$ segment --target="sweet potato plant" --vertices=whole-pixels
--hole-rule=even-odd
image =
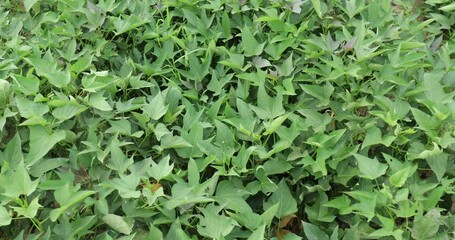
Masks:
[[[90,0],[0,0],[0,239],[168,239],[328,240],[385,239],[447,240],[455,238],[455,32],[455,3],[449,0]]]

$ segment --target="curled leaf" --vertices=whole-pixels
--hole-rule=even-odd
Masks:
[[[130,235],[132,231],[132,226],[131,226],[127,223],[123,217],[113,214],[107,214],[101,219],[114,230],[118,232],[126,235]]]

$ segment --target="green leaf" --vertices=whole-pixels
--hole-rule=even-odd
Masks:
[[[38,94],[40,81],[39,80],[36,76],[32,76],[32,75],[25,77],[21,75],[17,75],[16,74],[12,75],[14,89],[21,92],[26,95],[33,95],[37,93]]]
[[[304,232],[307,238],[309,239],[328,240],[330,239],[328,235],[317,227],[317,226],[314,225],[306,222],[303,222],[303,226]]]
[[[349,197],[345,195],[342,195],[342,196],[334,198],[320,206],[335,208],[339,210],[342,215],[348,214],[352,212],[353,211],[349,208],[351,204],[351,201]]]
[[[329,114],[323,114],[313,109],[301,109],[297,111],[304,116],[305,116],[305,123],[312,127],[315,133],[316,132],[324,132],[326,128],[327,125],[331,122],[331,118]]]
[[[47,104],[35,102],[29,100],[25,98],[16,98],[16,104],[18,109],[21,116],[28,119],[36,117],[41,117],[48,112],[49,112],[49,108]]]
[[[127,135],[131,135],[131,124],[128,120],[124,119],[120,119],[122,120],[114,121],[109,121],[109,124],[112,126],[105,131],[107,133],[117,133]]]
[[[235,181],[221,181],[217,186],[216,191],[216,195],[214,198],[220,205],[224,205],[226,209],[231,209],[239,213],[250,213],[252,210],[248,203],[244,200],[244,196],[248,194],[248,191],[245,190],[241,182]],[[235,220],[239,221],[238,219]]]
[[[390,176],[390,182],[394,187],[398,187],[398,188],[404,185],[410,174],[411,168],[412,167],[406,167],[396,172]]]
[[[198,184],[199,184],[200,177],[199,175],[199,171],[198,167],[196,163],[193,159],[190,159],[189,163],[188,164],[188,182],[190,186],[194,186]]]
[[[278,187],[274,182],[267,177],[265,170],[263,166],[260,166],[256,168],[254,173],[255,177],[259,180],[260,184],[260,188],[262,188],[262,191],[265,192],[275,192]]]
[[[161,187],[157,190],[153,192],[148,188],[143,188],[142,193],[142,195],[146,197],[147,201],[147,204],[150,206],[154,206],[159,196],[160,197],[165,196],[164,191],[162,187]]]
[[[272,175],[284,173],[291,169],[292,169],[292,165],[290,163],[277,159],[272,159],[267,161],[263,164],[263,165],[266,175]]]
[[[253,231],[259,227],[262,223],[261,216],[255,213],[250,209],[249,211],[241,212],[243,211],[238,211],[238,213],[231,215],[233,219],[237,221],[241,226],[244,226],[250,230]]]
[[[262,68],[271,66],[270,60],[269,62],[267,59],[264,59],[258,56],[257,56],[253,58],[253,62],[256,67],[258,68]]]
[[[386,173],[388,167],[387,164],[381,163],[375,158],[372,159],[359,154],[354,154],[354,155],[357,160],[358,165],[360,172],[360,177],[373,180],[378,178]]]
[[[148,239],[163,239],[163,233],[156,227],[150,224],[149,228],[149,232]]]
[[[197,203],[206,203],[216,201],[212,198],[206,197],[207,194],[202,186],[191,187],[184,183],[178,183],[173,185],[171,190],[172,194],[172,198],[165,202],[165,207],[168,209],[173,209],[179,206],[185,205],[189,205]]]
[[[99,110],[104,111],[109,111],[113,110],[112,106],[106,100],[107,98],[103,96],[104,92],[103,91],[92,94],[90,94],[90,98],[89,102],[92,107]]]
[[[279,60],[284,52],[285,52],[287,48],[291,47],[294,43],[295,42],[295,38],[286,38],[281,41],[277,44],[270,44],[265,48],[265,52],[271,56],[274,60]],[[280,28],[276,30],[281,30],[287,28],[286,24],[282,24],[281,20],[279,21],[269,21],[268,24],[272,26],[276,24],[280,27],[275,26],[276,28]]]
[[[0,206],[0,226],[7,226],[11,224],[12,219],[9,213],[5,207],[1,205]]]
[[[12,207],[17,213],[19,216],[23,216],[31,219],[35,217],[38,211],[38,209],[42,207],[43,206],[38,203],[40,197],[36,197],[29,203],[27,207]]]
[[[434,71],[425,73],[423,76],[424,82],[423,80],[423,85],[425,88],[425,98],[439,104],[441,103],[445,103],[450,96],[450,95],[445,93],[444,88],[444,87],[441,83],[446,72],[444,71],[438,70],[440,71]]]
[[[180,148],[193,147],[192,145],[181,137],[179,136],[173,136],[169,134],[165,134],[161,139],[161,147],[165,149],[176,148],[174,149]]]
[[[120,176],[120,178],[117,178],[110,180],[102,182],[99,186],[112,188],[118,190],[119,194],[123,199],[134,198],[139,198],[140,196],[140,191],[136,190],[140,182],[140,176],[137,175],[133,173],[132,174],[125,176]]]
[[[159,92],[150,102],[149,104],[145,105],[142,109],[148,116],[154,120],[158,120],[159,119],[167,113],[168,107],[169,106],[165,105],[163,95]]]
[[[24,158],[22,150],[22,144],[21,139],[19,134],[16,134],[9,142],[6,147],[6,148],[3,153],[3,157],[0,153],[0,158],[6,159],[4,160],[9,163],[10,166],[15,166],[19,164],[24,161]]]
[[[438,231],[441,224],[441,215],[435,208],[427,213],[422,218],[415,220],[413,226],[411,230],[411,235],[414,239],[418,240],[431,239],[435,236]]]
[[[279,209],[281,204],[278,201],[277,203],[269,207],[262,213],[261,218],[263,223],[269,225],[271,224],[275,215],[277,215],[277,213]]]
[[[242,145],[242,146],[238,152],[237,151],[237,156],[233,156],[231,162],[235,168],[236,167],[242,172],[243,172],[247,171],[246,167],[248,162],[249,156],[251,155],[251,151],[248,151],[246,150],[244,145]]]
[[[39,179],[32,181],[29,175],[23,162],[21,161],[11,169],[5,173],[0,174],[0,186],[5,187],[4,192],[1,194],[11,199],[17,198],[21,195],[29,196],[35,191],[39,182]]]
[[[244,26],[244,27],[241,32],[243,33],[241,34],[242,38],[241,47],[245,54],[245,56],[256,56],[261,54],[265,45],[265,42],[260,44],[254,37],[250,30],[249,26]]]
[[[66,135],[63,130],[58,130],[54,132],[50,132],[44,127],[37,125],[33,126],[29,126],[30,132],[30,149],[28,154],[25,160],[26,166],[30,167],[34,165],[38,161],[42,158],[59,142],[64,139],[65,139]],[[43,141],[44,138],[47,141]]]
[[[283,178],[278,184],[278,188],[264,204],[264,210],[268,209],[269,208],[278,203],[280,204],[280,205],[277,212],[276,212],[275,216],[279,218],[290,215],[296,212],[297,212],[297,202],[293,197],[289,188],[286,183],[286,182]]]
[[[335,89],[331,84],[328,83],[323,86],[304,84],[300,84],[300,87],[308,94],[314,97],[319,100],[320,103],[316,106],[326,106],[329,104],[331,95]]]
[[[23,3],[26,13],[27,12],[32,8],[34,4],[35,4],[40,0],[24,0]]]
[[[321,176],[326,176],[328,173],[326,164],[326,160],[334,153],[334,150],[329,148],[319,148],[317,151],[316,159],[312,165],[312,169],[314,173],[319,172],[323,175]]]
[[[352,192],[347,192],[345,193],[357,200],[357,203],[352,204],[350,208],[351,208],[354,213],[360,215],[365,216],[368,220],[369,222],[375,215],[375,211],[377,203],[378,194],[376,192],[366,191],[350,191]]]
[[[229,59],[219,61],[219,63],[227,66],[234,69],[242,69],[244,64],[244,55],[240,54],[233,53],[229,52]]]
[[[231,218],[219,214],[220,209],[212,204],[208,204],[205,208],[199,208],[203,216],[200,217],[200,221],[197,225],[197,231],[203,236],[215,239],[220,239],[220,238],[228,235],[233,229],[236,222]]]
[[[114,230],[118,232],[126,235],[130,235],[132,231],[133,226],[129,224],[125,221],[123,217],[113,214],[108,214],[104,216],[103,215],[102,219],[106,224]]]
[[[48,79],[51,84],[59,88],[63,88],[67,86],[71,81],[70,77],[70,73],[67,71],[60,71],[57,65],[57,61],[52,55],[50,51],[47,51],[43,58],[35,57],[25,59],[35,68],[37,74]]]
[[[449,4],[439,8],[439,10],[441,10],[447,12],[455,11],[455,3],[450,3],[452,4]]]
[[[291,53],[288,58],[284,60],[284,62],[280,65],[275,66],[279,74],[279,75],[284,76],[290,76],[294,69],[293,58],[293,54]]]
[[[438,180],[440,182],[447,170],[448,162],[449,155],[445,153],[438,153],[440,154],[432,155],[427,157],[426,160],[431,169],[435,174]]]
[[[93,55],[87,54],[79,58],[78,59],[74,64],[72,64],[70,69],[77,74],[81,73],[82,72],[91,66],[92,62]]]
[[[52,115],[56,118],[61,121],[64,121],[70,119],[78,114],[79,114],[86,110],[87,108],[77,103],[73,102],[69,102],[65,105],[60,107],[55,108],[52,112]]]
[[[113,84],[119,80],[115,77],[107,74],[109,73],[104,71],[102,72],[96,72],[92,75],[83,76],[82,81],[82,85],[85,91],[87,91],[93,93],[99,93],[97,94],[92,94],[89,96],[95,98],[93,99],[99,101],[99,97],[101,99],[104,92],[100,91],[101,90]]]
[[[335,215],[333,214],[332,210],[325,206],[328,201],[328,196],[324,192],[320,191],[317,199],[315,203],[311,206],[307,206],[305,207],[305,211],[307,214],[309,219],[313,221],[327,222],[331,222],[335,219]]]
[[[223,123],[221,121],[215,120],[216,134],[215,142],[223,149],[234,148],[235,146],[235,138],[230,129]]]
[[[132,165],[134,161],[132,158],[127,158],[127,157],[124,153],[120,147],[121,144],[118,139],[114,139],[108,146],[107,149],[108,149],[110,153],[110,157],[108,162],[107,167],[120,173],[124,173],[130,165]]]
[[[118,35],[129,31],[139,27],[140,26],[147,23],[147,21],[139,16],[135,14],[125,17],[121,17],[123,16],[117,17],[111,17],[111,20],[115,28],[115,34]]]
[[[434,129],[438,126],[439,122],[436,118],[427,114],[420,110],[415,108],[411,108],[411,110],[416,121],[421,129],[428,132]]]
[[[316,13],[319,18],[322,18],[321,4],[319,0],[311,0],[311,1],[313,5],[313,7]]]
[[[382,143],[382,135],[381,130],[377,127],[372,127],[368,129],[364,140],[362,144],[362,149],[368,146],[374,145]]]
[[[255,113],[257,114],[260,119],[273,119],[282,115],[285,113],[285,110],[282,103],[283,99],[282,95],[279,92],[275,98],[269,96],[265,90],[264,86],[262,84],[258,89],[257,107],[255,106],[250,106]]]
[[[319,147],[330,148],[334,146],[336,144],[346,131],[346,129],[340,129],[331,132],[327,135],[323,133],[319,133],[315,134],[309,138],[307,139],[306,143],[307,143],[311,145]]]
[[[263,224],[254,231],[252,233],[248,238],[247,240],[261,240],[265,239],[265,226],[267,225]]]
[[[447,186],[439,186],[431,191],[423,203],[423,207],[426,209],[432,209],[438,206],[438,205],[441,200],[441,199],[445,192],[446,190],[447,192],[448,188]],[[444,181],[448,181],[446,179],[442,179],[442,183],[444,184]],[[451,183],[453,186],[453,181],[451,180],[452,181]]]
[[[168,176],[172,171],[174,167],[174,163],[170,164],[169,163],[170,157],[168,154],[167,156],[161,159],[158,164],[153,161],[152,160],[151,166],[152,167],[147,170],[147,173],[157,181],[159,181],[164,178]]]
[[[51,222],[54,222],[72,206],[82,201],[89,196],[95,194],[95,191],[90,191],[86,190],[78,191],[78,187],[72,187],[68,182],[55,191],[54,194],[55,200],[59,203],[60,207],[52,210],[49,214]]]

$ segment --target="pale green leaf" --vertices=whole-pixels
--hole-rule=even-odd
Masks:
[[[259,43],[255,38],[251,32],[249,26],[245,26],[242,30],[242,38],[241,47],[243,50],[245,54],[245,56],[256,56],[262,53],[265,43]]]
[[[265,226],[267,226],[263,224],[254,231],[252,233],[248,238],[247,240],[261,240],[265,239]]]
[[[411,168],[412,167],[407,167],[398,171],[391,175],[389,179],[391,184],[395,187],[400,187],[404,185],[409,176],[409,175]]]
[[[210,204],[205,207],[200,209],[204,217],[200,217],[200,221],[197,227],[197,231],[203,236],[208,237],[214,239],[220,239],[220,238],[228,235],[233,229],[236,222],[231,218],[219,214],[219,208],[214,206],[213,204]]]
[[[4,206],[0,205],[0,226],[7,226],[11,224],[12,218],[10,214]]]
[[[59,70],[57,65],[57,61],[52,55],[50,51],[47,51],[43,58],[35,57],[28,58],[27,60],[35,69],[38,75],[47,78],[51,84],[59,88],[63,88],[67,86],[71,81],[69,72],[64,70],[63,71]]]
[[[24,0],[23,2],[25,10],[26,11],[28,12],[33,6],[35,4],[40,0]]]
[[[318,17],[321,18],[322,18],[321,4],[319,0],[311,0],[314,9],[317,14]]]
[[[150,102],[149,104],[145,105],[142,109],[149,117],[155,120],[159,119],[167,113],[168,107],[169,106],[165,105],[163,95],[159,92]]]
[[[21,195],[29,196],[36,190],[39,180],[32,181],[28,172],[27,171],[23,161],[21,161],[5,173],[0,174],[0,186],[5,188],[2,194],[3,195],[11,199],[17,198]]]
[[[102,220],[110,227],[114,230],[118,232],[126,235],[130,235],[132,231],[132,226],[125,221],[123,217],[113,214],[108,214],[104,216],[103,216]]]
[[[66,138],[66,133],[62,130],[58,130],[54,132],[51,131],[42,126],[36,125],[34,126],[29,126],[30,132],[30,149],[28,154],[25,160],[26,166],[32,166],[38,161],[46,155],[57,143]],[[47,141],[43,141],[44,138]]]
[[[388,167],[387,164],[381,163],[375,158],[372,159],[359,154],[354,154],[354,155],[357,160],[358,165],[360,172],[360,177],[373,180],[378,178],[386,173]]]
[[[151,166],[152,167],[148,169],[147,173],[156,180],[159,181],[164,178],[168,176],[172,171],[174,167],[174,163],[169,164],[170,157],[168,154],[167,156],[161,159],[158,163],[158,164],[153,161],[152,161]]]
[[[433,239],[438,231],[439,227],[441,223],[441,215],[435,208],[427,213],[422,218],[415,220],[413,226],[411,230],[411,234],[414,239],[419,240]]]
[[[109,111],[113,110],[112,106],[110,105],[108,101],[106,101],[107,98],[103,96],[103,92],[98,92],[90,95],[90,99],[89,101],[91,106],[99,110],[104,111]]]
[[[297,212],[297,202],[292,195],[292,194],[289,188],[284,179],[283,179],[278,183],[278,188],[264,204],[264,209],[267,209],[278,203],[280,204],[279,208],[275,215],[276,217],[280,218],[294,213]]]
[[[448,165],[448,161],[449,155],[445,153],[439,153],[439,154],[428,156],[426,159],[427,162],[430,167],[435,174],[438,180],[440,182],[447,170]]]
[[[43,206],[38,203],[39,197],[36,197],[29,203],[27,207],[13,207],[14,211],[16,211],[19,216],[23,216],[30,219],[35,217],[38,211],[38,209],[42,207]]]

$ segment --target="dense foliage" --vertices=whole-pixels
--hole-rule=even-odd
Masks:
[[[455,163],[455,38],[455,4],[448,0],[307,0],[135,0],[2,0],[0,6],[0,239],[228,239],[347,239],[453,239],[455,231]]]

